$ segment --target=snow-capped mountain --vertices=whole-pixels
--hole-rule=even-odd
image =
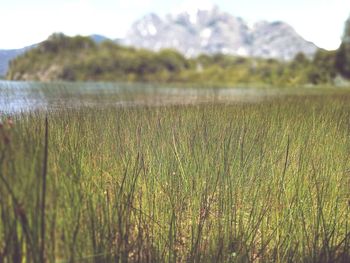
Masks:
[[[316,52],[317,48],[313,43],[307,41],[297,34],[291,26],[283,22],[260,22],[251,27],[242,19],[220,10],[216,5],[209,9],[197,9],[193,12],[182,12],[161,17],[156,14],[149,14],[134,23],[128,32],[123,43],[127,45],[154,50],[158,50],[166,48],[173,48],[190,57],[203,53],[211,54],[216,53],[220,53],[246,56],[250,56],[288,60],[292,59],[297,53],[302,52],[311,57]]]

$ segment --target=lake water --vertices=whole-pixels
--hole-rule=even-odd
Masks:
[[[207,103],[253,101],[262,100],[277,94],[274,91],[264,89],[242,88],[205,88],[177,87],[164,85],[138,84],[96,83],[47,83],[25,82],[0,81],[0,113],[16,113],[37,110],[53,110],[61,108],[75,108],[85,106],[97,107],[114,106],[118,107],[123,106],[128,106],[147,105],[151,106],[181,104],[190,104]]]

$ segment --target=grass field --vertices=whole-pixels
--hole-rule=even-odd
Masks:
[[[350,262],[350,94],[293,95],[252,103],[123,107],[85,107],[55,110],[46,115],[40,111],[13,116],[11,120],[3,115],[0,130],[0,262],[243,262]]]

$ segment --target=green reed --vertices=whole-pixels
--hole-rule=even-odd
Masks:
[[[60,109],[46,114],[41,111],[14,116],[9,120],[3,115],[0,133],[0,262],[348,262],[350,258],[350,161],[350,95],[329,95],[288,96],[258,103],[224,104],[209,104],[193,106],[131,107],[82,107],[78,109]]]

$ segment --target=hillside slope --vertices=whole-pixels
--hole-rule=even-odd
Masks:
[[[6,75],[9,65],[10,61],[17,57],[18,56],[24,53],[35,46],[36,45],[33,45],[31,46],[19,49],[12,49],[0,50],[0,77]]]
[[[249,58],[236,56],[218,54],[212,55],[201,55],[195,58],[186,58],[180,53],[174,50],[167,49],[157,52],[141,49],[130,48],[116,44],[111,41],[105,41],[98,44],[88,37],[68,37],[61,34],[54,34],[47,40],[41,43],[36,47],[21,55],[13,60],[7,74],[7,79],[14,80],[26,80],[49,81],[61,80],[70,81],[112,81],[178,83],[197,83],[202,85],[215,84],[234,85],[240,83],[251,83],[285,85],[291,85],[311,83],[331,83],[336,75],[334,64],[335,52],[318,51],[312,61],[300,52],[293,61],[286,62],[270,59]]]

